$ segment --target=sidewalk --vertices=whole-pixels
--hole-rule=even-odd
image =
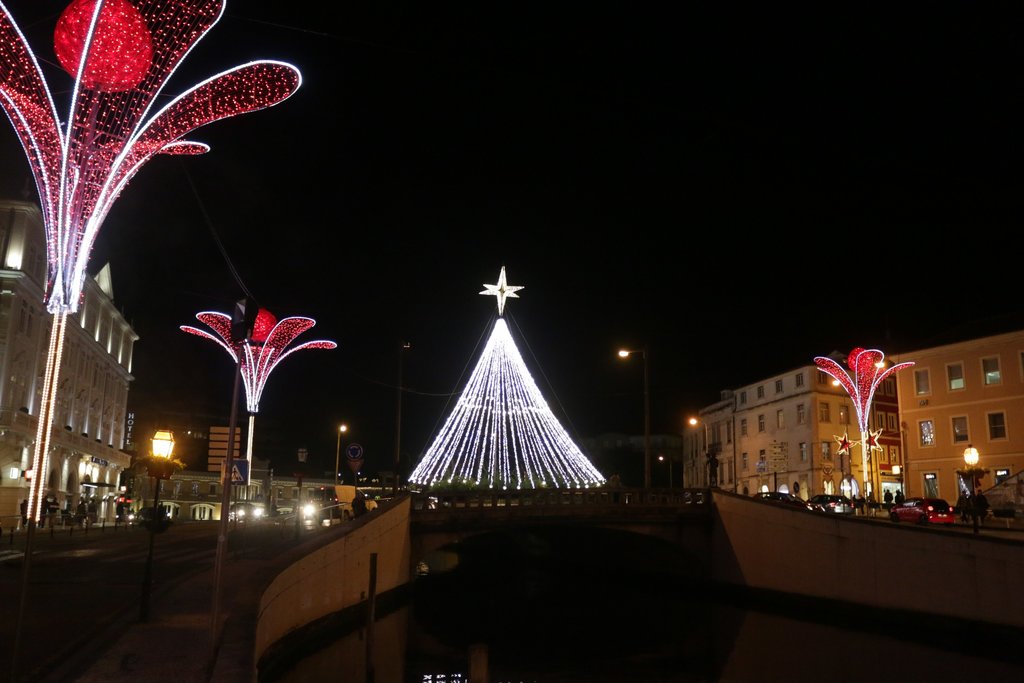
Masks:
[[[113,575],[106,596],[80,595],[78,602],[69,597],[65,602],[73,609],[89,609],[88,604],[103,600],[117,604],[111,607],[112,617],[76,639],[51,641],[45,645],[59,654],[57,661],[40,668],[40,662],[22,661],[19,670],[19,683],[117,683],[123,681],[153,683],[252,683],[257,679],[253,659],[256,618],[263,589],[283,568],[331,537],[330,530],[305,530],[297,540],[292,525],[257,524],[246,528],[242,537],[229,530],[228,545],[222,569],[218,643],[212,629],[215,551],[197,564],[195,570],[170,585],[153,584],[148,622],[139,622],[136,576],[126,582]],[[58,526],[51,537],[49,529],[37,530],[32,553],[68,551],[96,552],[95,544],[114,539],[111,534],[147,534],[143,529],[129,528],[84,531],[63,529]],[[6,534],[0,552],[10,556],[23,556],[24,539],[17,531],[12,548]],[[214,551],[218,532],[212,522],[200,532],[209,535]],[[65,583],[73,596],[76,586],[73,576]],[[26,650],[22,660],[29,659],[38,646]],[[45,674],[30,674],[33,667],[45,669]],[[0,680],[7,680],[10,670],[0,671]],[[15,594],[10,619],[18,607]],[[191,522],[178,532],[190,533]],[[103,561],[111,561],[109,548]]]
[[[278,528],[266,525],[261,536],[250,535],[244,549],[236,550],[230,542],[222,573],[219,642],[215,643],[211,626],[214,573],[212,568],[206,567],[160,594],[153,593],[150,622],[141,623],[136,620],[124,625],[119,638],[91,663],[63,667],[41,683],[108,683],[122,681],[153,683],[252,683],[257,680],[254,662],[255,628],[262,591],[282,569],[325,540],[324,533],[307,532],[297,541],[289,528],[284,534]],[[259,530],[252,528],[246,530],[247,535]]]

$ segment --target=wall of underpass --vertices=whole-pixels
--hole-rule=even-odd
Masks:
[[[712,534],[712,576],[720,582],[861,604],[875,607],[921,612],[1024,628],[1024,539],[1010,539],[842,516],[806,512],[715,490],[713,500],[715,510]]]
[[[379,595],[408,584],[410,580],[410,501],[408,495],[382,505],[374,511],[347,523],[338,538],[314,550],[286,568],[272,581],[262,595],[256,629],[254,661],[259,663],[269,649],[290,634],[327,617],[358,605],[369,597],[371,554],[377,554],[375,595]]]

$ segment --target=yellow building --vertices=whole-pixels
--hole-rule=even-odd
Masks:
[[[1022,505],[1022,480],[1019,474],[1024,468],[1024,334],[1021,330],[900,354],[891,358],[895,362],[914,361],[913,367],[897,374],[901,421],[906,461],[902,476],[907,496],[938,496],[954,504],[962,492],[967,492],[956,471],[965,466],[964,451],[971,445],[979,452],[979,465],[990,471],[978,481],[994,510]]]

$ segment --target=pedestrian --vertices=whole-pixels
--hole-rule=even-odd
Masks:
[[[23,529],[27,528],[27,519],[28,503],[27,499],[23,499],[20,505],[20,511],[22,522],[22,527]]]
[[[884,506],[885,509],[888,510],[892,507],[893,497],[892,491],[887,488],[883,496]]]
[[[973,498],[973,514],[977,516],[979,521],[983,522],[987,514],[989,506],[987,499],[980,488],[978,488]]]
[[[895,505],[902,505],[905,499],[902,489],[899,489],[895,495],[894,500]]]
[[[959,513],[961,522],[966,522],[970,521],[971,509],[972,507],[970,498],[962,491],[956,503],[956,509]]]

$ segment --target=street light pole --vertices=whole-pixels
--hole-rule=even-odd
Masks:
[[[159,505],[161,482],[170,476],[171,463],[170,459],[174,444],[173,435],[169,430],[158,430],[152,439],[152,455],[149,465],[152,476],[156,479],[152,517],[149,523],[149,539],[148,550],[144,572],[140,605],[140,622],[148,621],[152,574],[152,567],[155,536],[162,522]],[[155,459],[161,458],[162,462]]]
[[[691,426],[695,426],[700,423],[703,427],[704,437],[703,447],[704,445],[705,466],[708,470],[708,480],[709,486],[717,486],[717,463],[715,466],[715,471],[713,475],[710,469],[711,457],[709,434],[708,426],[706,421],[692,416],[688,421]]]
[[[976,503],[976,493],[977,489],[976,476],[976,468],[979,461],[979,451],[970,444],[964,451],[963,456],[965,463],[970,471],[971,485],[970,495],[968,500],[971,507],[971,513],[973,524],[973,532],[976,534],[980,533],[979,526],[978,511]]]
[[[339,425],[338,432],[336,450],[336,458],[334,472],[334,481],[336,487],[339,483],[340,451],[341,438],[343,433],[347,431],[347,425],[343,424]]]
[[[618,352],[619,357],[626,358],[634,354],[640,354],[643,359],[643,381],[644,403],[644,488],[648,490],[651,486],[651,458],[650,435],[650,406],[648,360],[648,356],[646,348],[635,350],[629,350],[623,349]]]
[[[400,449],[401,431],[401,417],[402,395],[403,390],[402,385],[403,351],[411,348],[411,343],[407,342],[403,342],[399,348],[398,359],[398,373],[396,391],[395,443],[393,482],[393,497],[397,497],[399,488]]]

